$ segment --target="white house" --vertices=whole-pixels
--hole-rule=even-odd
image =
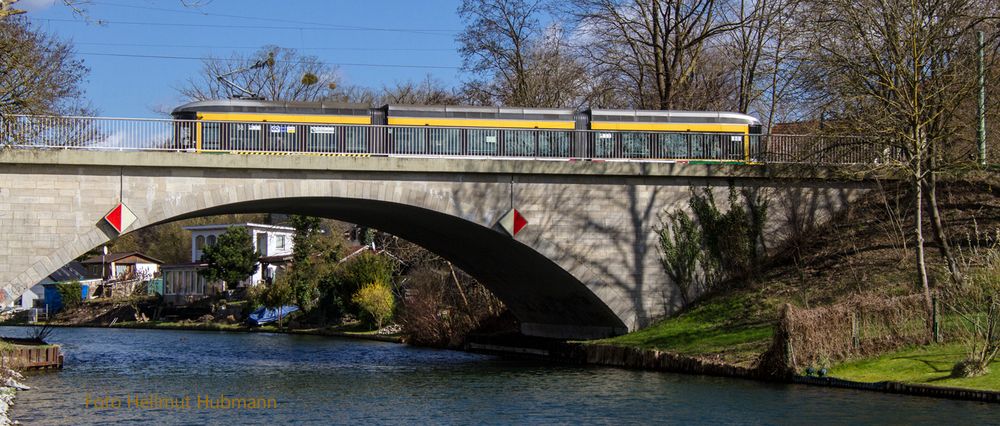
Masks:
[[[204,248],[215,244],[219,236],[225,233],[229,227],[236,226],[242,227],[249,233],[259,256],[263,258],[272,258],[292,255],[294,246],[293,239],[295,232],[295,228],[290,227],[248,223],[243,224],[215,225],[206,225],[185,227],[184,229],[192,232],[191,257],[191,262],[200,262]],[[273,277],[277,266],[273,264],[261,265],[255,274],[242,284],[252,286],[264,281],[266,277]]]
[[[241,227],[249,233],[260,259],[255,274],[237,285],[243,287],[255,286],[272,279],[279,268],[290,260],[294,246],[293,239],[296,229],[289,227],[249,223],[234,224],[190,226],[183,228],[191,232],[191,263],[180,265],[165,265],[163,269],[164,284],[163,293],[165,302],[177,304],[185,304],[215,293],[222,290],[221,283],[209,283],[196,272],[207,266],[201,262],[204,248],[216,244],[220,236],[233,226]]]

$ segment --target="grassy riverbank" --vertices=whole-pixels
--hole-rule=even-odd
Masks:
[[[782,308],[787,304],[803,310],[848,304],[857,296],[881,300],[915,293],[912,243],[907,234],[889,232],[891,223],[909,223],[906,217],[886,218],[886,203],[893,202],[894,193],[887,194],[888,200],[870,194],[827,224],[800,237],[793,247],[774,252],[760,273],[748,280],[708,294],[679,312],[638,331],[614,338],[591,341],[586,343],[649,349],[746,368],[753,368],[760,357],[771,345]],[[841,363],[831,362],[830,375],[842,379],[863,382],[895,381],[916,384],[1000,391],[1000,371],[969,380],[949,378],[952,366],[965,357],[964,348],[958,343],[903,349],[864,359],[852,359]],[[1000,228],[1000,198],[996,197],[1000,185],[995,178],[984,181],[951,183],[940,188],[941,214],[955,240],[953,244],[968,253],[973,235]],[[929,247],[928,267],[937,283],[948,283],[946,264],[935,248]],[[994,363],[993,370],[1000,369],[1000,364]]]
[[[952,366],[966,357],[965,348],[959,344],[941,344],[907,348],[872,358],[846,362],[832,367],[829,372],[829,376],[841,379],[867,383],[885,381],[982,390],[1000,391],[1000,361],[996,361],[991,364],[991,372],[983,376],[971,378],[950,378]]]
[[[652,349],[717,360],[741,367],[751,367],[759,355],[765,351],[771,340],[777,317],[766,304],[760,304],[750,291],[708,298],[679,314],[661,321],[641,330],[614,338],[592,341],[587,343],[603,344]]]

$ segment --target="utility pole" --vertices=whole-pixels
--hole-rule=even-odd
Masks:
[[[985,68],[984,53],[985,45],[983,31],[977,31],[978,76],[978,86],[977,121],[977,134],[978,156],[979,163],[981,167],[987,166],[986,149],[985,105]]]

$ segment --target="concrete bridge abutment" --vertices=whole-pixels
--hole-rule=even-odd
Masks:
[[[825,220],[865,190],[867,183],[809,177],[794,179],[774,176],[774,169],[762,167],[652,163],[434,159],[367,157],[274,156],[159,152],[53,151],[7,150],[0,153],[0,297],[9,301],[61,266],[117,235],[102,219],[120,200],[139,217],[128,231],[187,217],[246,212],[309,214],[371,226],[418,243],[459,265],[486,285],[511,309],[528,335],[564,338],[594,338],[620,334],[646,325],[680,306],[680,297],[661,268],[655,229],[663,209],[687,208],[691,187],[719,186],[717,201],[724,202],[728,186],[765,188],[772,197],[768,237],[775,243],[793,231]],[[496,228],[497,220],[514,206],[530,223],[515,239]]]

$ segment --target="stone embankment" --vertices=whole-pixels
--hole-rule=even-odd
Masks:
[[[0,375],[8,377],[0,388],[0,425],[6,425],[15,424],[14,420],[11,419],[9,411],[14,402],[17,391],[29,390],[29,387],[19,382],[23,377],[18,372],[8,369]]]
[[[573,357],[587,364],[680,373],[730,377],[753,378],[762,378],[757,370],[732,365],[721,362],[656,350],[629,347],[606,345],[584,345],[572,347]]]

